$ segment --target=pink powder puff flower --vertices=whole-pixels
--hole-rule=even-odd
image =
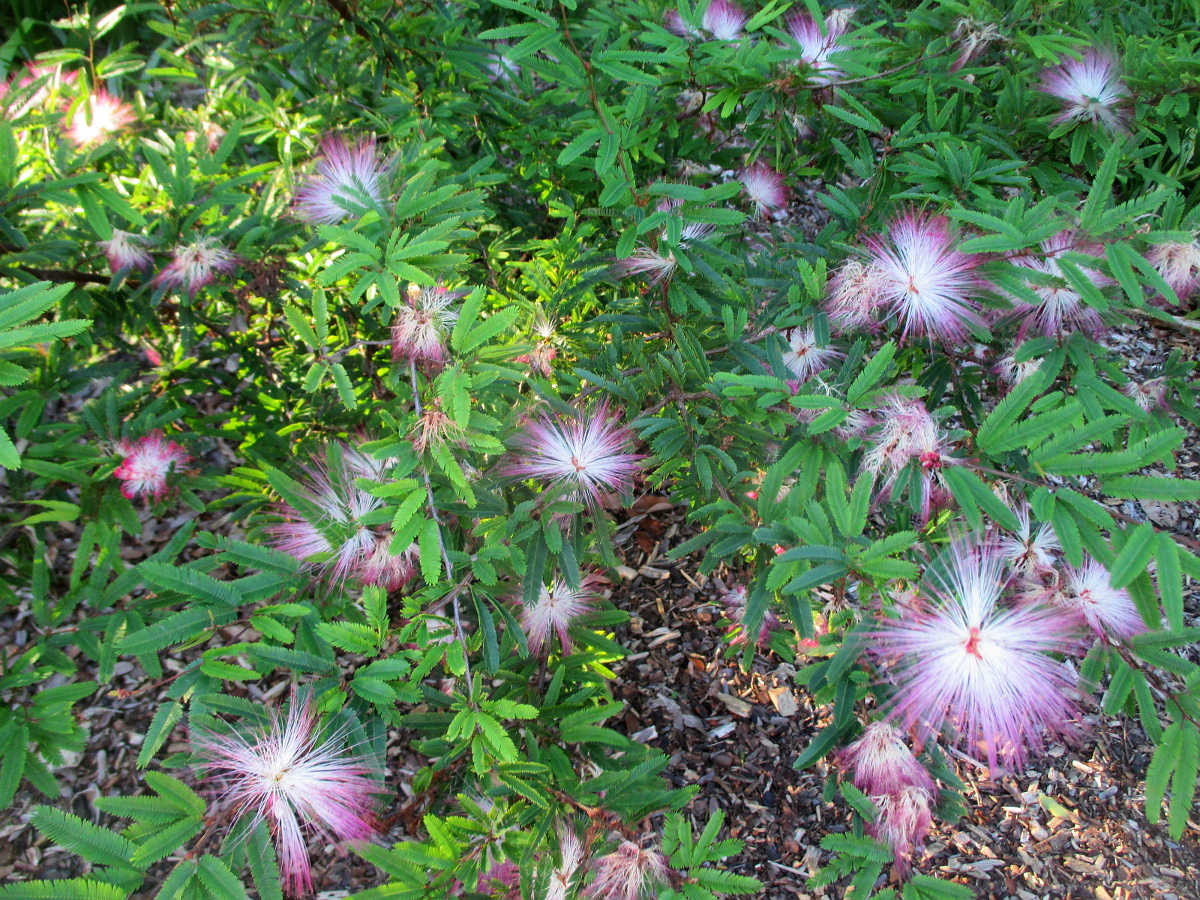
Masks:
[[[1103,326],[1099,312],[1086,304],[1080,291],[1069,282],[1059,262],[1067,252],[1103,259],[1105,254],[1102,245],[1085,241],[1072,230],[1066,230],[1041,243],[1041,255],[1021,255],[1010,260],[1013,264],[1045,276],[1042,283],[1029,282],[1028,287],[1042,301],[1034,306],[1021,297],[1013,297],[1015,315],[1020,317],[1021,324],[1018,330],[1018,340],[1022,340],[1030,331],[1050,337],[1060,337],[1066,329],[1078,330],[1090,336],[1096,335]],[[1080,266],[1080,271],[1098,289],[1105,289],[1116,282],[1095,268]]]
[[[664,15],[663,26],[670,32],[680,37],[692,39],[699,39],[703,37],[703,31],[698,27],[684,21],[677,9],[670,9]]]
[[[485,873],[479,876],[475,892],[486,896],[508,900],[521,900],[520,881],[520,869],[517,864],[507,860],[494,865]]]
[[[900,731],[886,721],[870,723],[858,739],[837,753],[836,759],[839,765],[852,771],[852,781],[855,787],[867,795],[893,794],[908,786],[918,787],[932,794],[937,789],[933,779],[908,747]]]
[[[65,136],[79,148],[100,144],[130,127],[136,120],[136,113],[130,105],[100,88],[78,103],[63,122]]]
[[[1038,358],[1029,359],[1023,362],[1017,362],[1019,346],[1014,348],[1012,353],[1002,358],[993,368],[994,373],[1000,377],[1002,381],[1010,387],[1015,387],[1028,378],[1037,373],[1041,366],[1042,360]]]
[[[602,491],[623,494],[632,491],[634,475],[643,456],[630,452],[635,440],[634,432],[619,423],[619,414],[610,412],[607,400],[590,413],[577,411],[576,415],[566,420],[543,416],[527,426],[513,443],[519,457],[502,468],[503,474],[523,478],[534,478],[549,486],[564,485],[568,490],[568,498],[598,506]]]
[[[1070,697],[1075,681],[1068,669],[1050,654],[1069,652],[1079,644],[1072,621],[1058,609],[1037,605],[1000,606],[1005,586],[1003,557],[995,543],[978,544],[961,537],[951,545],[945,557],[946,574],[928,573],[921,585],[924,605],[900,619],[885,619],[871,637],[869,649],[879,659],[896,691],[889,704],[889,718],[900,720],[906,728],[928,733],[949,722],[969,747],[985,747],[989,765],[994,770],[999,760],[1019,766],[1032,747],[1040,747],[1045,733],[1061,732],[1077,713]]]
[[[1200,284],[1200,241],[1193,240],[1189,243],[1173,241],[1152,245],[1145,254],[1146,259],[1175,293],[1179,300],[1183,301],[1192,295]]]
[[[900,476],[910,462],[917,461],[921,469],[921,493],[920,514],[922,524],[927,523],[935,507],[941,508],[949,499],[938,493],[936,480],[944,466],[960,464],[961,460],[948,454],[947,442],[935,420],[921,401],[894,396],[887,399],[876,415],[879,431],[869,438],[871,444],[863,459],[863,470],[874,475],[884,475],[885,479],[878,492],[880,497],[886,494],[893,500],[903,487]]]
[[[408,302],[398,306],[396,321],[391,330],[392,354],[394,360],[403,360],[440,367],[448,359],[445,338],[458,320],[458,311],[450,308],[451,304],[466,295],[464,291],[450,291],[441,286],[421,288],[413,284],[408,291]]]
[[[302,468],[307,477],[296,485],[306,508],[302,511],[285,502],[275,507],[280,520],[266,529],[273,546],[301,561],[306,568],[327,570],[336,582],[352,577],[364,584],[381,586],[390,591],[399,589],[415,575],[417,557],[411,546],[398,554],[390,552],[392,534],[386,527],[365,525],[361,520],[382,505],[382,501],[356,483],[359,478],[380,482],[386,478],[389,465],[345,444],[336,444],[322,459]]]
[[[1142,409],[1148,412],[1157,409],[1165,411],[1169,411],[1166,394],[1166,381],[1162,376],[1141,381],[1132,381],[1123,387],[1123,392],[1129,397]]]
[[[219,148],[226,134],[226,130],[214,123],[206,121],[200,125],[200,130],[190,129],[184,135],[186,142],[190,145],[195,145],[198,137],[203,136],[206,149],[209,154],[214,154]]]
[[[190,299],[194,300],[200,290],[215,281],[218,274],[228,274],[234,271],[241,262],[240,258],[224,248],[213,237],[200,237],[191,244],[179,245],[172,250],[173,258],[152,282],[155,286],[169,289],[182,288],[186,290]]]
[[[113,472],[114,477],[123,482],[120,489],[125,498],[152,497],[156,502],[161,500],[170,492],[168,482],[172,473],[179,474],[192,459],[182,446],[173,441],[165,440],[161,431],[155,431],[134,441],[122,441],[116,447],[124,457],[122,462]]]
[[[788,193],[783,174],[761,161],[756,161],[740,171],[738,177],[747,195],[754,204],[758,215],[764,217],[774,211],[786,208],[788,201]]]
[[[637,900],[644,895],[657,897],[657,886],[663,884],[669,877],[670,869],[664,856],[655,849],[644,849],[633,841],[624,840],[616,850],[592,862],[594,877],[587,889],[587,895],[598,900]]]
[[[1002,536],[998,541],[998,550],[1003,559],[1019,571],[1036,576],[1054,571],[1055,555],[1061,549],[1061,545],[1051,525],[1043,523],[1034,531],[1031,522],[1031,511],[1027,504],[1021,502],[1013,511],[1020,525],[1015,534]]]
[[[886,235],[869,238],[866,243],[871,265],[880,275],[879,301],[889,305],[903,324],[902,340],[913,334],[948,343],[961,341],[967,337],[970,325],[984,325],[972,296],[985,285],[975,270],[982,261],[980,256],[959,251],[946,218],[911,211],[890,222]]]
[[[733,623],[728,630],[731,646],[745,645],[747,638],[746,631],[744,626],[748,597],[747,589],[743,586],[737,586],[723,594],[721,600],[726,610],[726,615]],[[781,629],[781,623],[777,615],[769,609],[765,609],[756,642],[757,647],[764,648],[769,645],[772,633]]]
[[[1127,590],[1113,587],[1109,571],[1097,561],[1087,558],[1080,569],[1067,567],[1064,588],[1053,597],[1055,602],[1078,613],[1088,626],[1099,636],[1106,636],[1122,642],[1148,630]]]
[[[98,245],[106,254],[112,274],[131,269],[147,270],[153,266],[153,258],[142,244],[143,238],[118,229],[113,229],[109,240],[99,242]]]
[[[572,879],[583,864],[585,856],[583,846],[573,827],[568,822],[560,822],[556,829],[558,841],[559,862],[551,872],[547,889],[542,900],[567,900]]]
[[[870,797],[879,812],[875,821],[867,824],[866,831],[872,837],[889,846],[893,851],[897,871],[902,878],[907,876],[913,856],[932,826],[931,792],[921,787],[908,785],[893,793]]]
[[[543,585],[540,590],[538,599],[533,605],[523,605],[521,611],[521,623],[531,653],[539,655],[549,651],[549,639],[552,631],[558,635],[561,653],[565,656],[571,652],[572,646],[569,635],[569,627],[576,619],[592,610],[601,597],[600,589],[603,579],[598,574],[592,573],[582,577],[579,589],[574,591],[562,580],[555,579],[548,588]]]
[[[1070,59],[1043,72],[1037,89],[1065,101],[1062,112],[1053,120],[1054,124],[1078,120],[1100,125],[1112,131],[1125,131],[1130,117],[1131,95],[1125,83],[1121,80],[1117,61],[1106,51],[1089,48],[1080,60]]]
[[[365,841],[376,835],[375,798],[381,791],[378,769],[364,757],[343,755],[342,733],[321,736],[319,720],[310,699],[293,696],[286,719],[271,709],[269,726],[256,731],[200,734],[195,740],[195,750],[206,780],[219,780],[224,786],[220,796],[236,821],[249,817],[249,830],[265,820],[273,838],[286,891],[297,898],[312,892],[311,862],[306,844],[306,832],[324,840]]]
[[[829,60],[831,56],[846,49],[839,41],[848,28],[848,16],[838,10],[828,16],[823,25],[806,13],[791,15],[786,21],[788,33],[800,47],[799,62],[810,71],[808,81],[813,84],[826,85],[833,83],[844,74],[844,69]]]
[[[844,261],[827,285],[825,309],[835,329],[839,331],[852,331],[874,326],[873,317],[880,307],[887,282],[886,276],[872,264],[866,264],[854,258]]]
[[[702,19],[703,28],[714,38],[718,40],[729,41],[735,40],[741,36],[747,17],[743,10],[730,0],[710,0]]]
[[[669,230],[665,227],[658,234],[658,246],[667,250],[665,254],[656,249],[643,244],[638,245],[629,257],[614,261],[612,271],[619,277],[628,277],[634,275],[645,275],[651,285],[666,283],[672,278],[679,265],[673,251],[664,247]],[[705,237],[714,230],[715,225],[702,223],[687,223],[682,226],[678,243],[681,249],[687,248],[690,244]],[[661,212],[677,209],[683,202],[676,199],[664,199],[656,206],[656,211]]]
[[[295,194],[295,208],[297,217],[312,224],[336,224],[351,215],[360,216],[370,208],[381,204],[389,166],[378,157],[376,137],[370,136],[351,142],[338,134],[321,139],[312,172],[302,181]]]
[[[792,329],[788,337],[789,349],[782,354],[783,361],[792,374],[802,383],[826,368],[835,360],[844,358],[844,353],[831,347],[818,345],[814,328],[797,328]]]

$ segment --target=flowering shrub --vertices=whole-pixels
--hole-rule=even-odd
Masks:
[[[1191,366],[1174,352],[1151,378],[1132,381],[1104,341],[1113,328],[1150,321],[1191,334],[1200,263],[1195,147],[1198,35],[1181,4],[1122,9],[1080,0],[1037,11],[1023,4],[708,5],[517,0],[425,4],[190,1],[87,9],[55,23],[26,19],[0,56],[0,463],[4,468],[5,618],[29,620],[29,641],[7,649],[0,678],[0,806],[38,790],[37,828],[91,866],[84,877],[0,888],[0,897],[245,897],[250,883],[263,900],[318,891],[310,859],[335,844],[379,869],[364,897],[706,898],[761,890],[721,862],[737,853],[718,812],[694,833],[683,812],[694,791],[664,785],[665,755],[610,728],[621,594],[609,589],[615,522],[638,494],[657,491],[685,508],[696,533],[670,550],[737,579],[726,595],[729,655],[782,654],[830,718],[808,746],[789,748],[799,768],[832,759],[831,789],[853,810],[853,831],[826,837],[827,865],[812,881],[907,898],[970,896],[968,889],[920,873],[924,835],[964,803],[941,748],[1017,774],[1055,736],[1075,734],[1084,703],[1136,717],[1156,749],[1146,780],[1147,816],[1181,835],[1192,803],[1200,751],[1199,668],[1179,651],[1200,637],[1185,607],[1185,580],[1200,578],[1196,542],[1147,520],[1136,503],[1200,501],[1200,487],[1175,473],[1175,455],[1200,421]],[[58,809],[55,768],[87,742],[74,705],[112,687],[118,661],[140,672],[149,723],[137,754],[146,790],[97,799],[101,825]],[[388,763],[396,739],[424,762],[404,783]]]

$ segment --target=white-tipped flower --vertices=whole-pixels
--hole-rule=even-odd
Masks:
[[[588,574],[582,578],[578,590],[573,590],[562,580],[554,580],[549,587],[542,586],[537,601],[531,605],[523,605],[521,611],[521,625],[531,652],[539,655],[548,651],[551,633],[557,634],[561,651],[564,656],[570,653],[572,648],[568,628],[578,618],[594,609],[601,596],[600,590],[601,578],[595,574]]]
[[[837,758],[840,765],[851,770],[853,784],[866,795],[894,794],[906,786],[915,786],[932,793],[936,788],[934,781],[909,748],[899,730],[887,722],[879,721],[870,724],[857,740],[840,751]]]
[[[1031,512],[1029,506],[1021,502],[1013,511],[1019,523],[1018,529],[1014,534],[1001,537],[998,542],[999,551],[1004,559],[1016,569],[1030,575],[1046,574],[1054,569],[1055,555],[1062,547],[1050,524],[1041,524],[1035,531],[1031,523]]]
[[[314,224],[335,224],[350,216],[360,216],[369,209],[382,203],[388,171],[388,164],[379,158],[376,140],[372,135],[351,143],[340,135],[326,136],[320,143],[318,156],[311,172],[298,187],[295,197],[295,209],[297,217]]]
[[[645,849],[634,841],[625,840],[612,852],[592,862],[594,877],[587,889],[587,896],[600,900],[647,900],[658,895],[658,891],[667,879],[670,871],[665,857],[655,849]]]
[[[113,229],[111,239],[97,243],[106,254],[111,271],[115,274],[132,269],[146,270],[153,266],[153,258],[150,253],[143,245],[144,238],[118,229]]]
[[[828,367],[834,361],[844,358],[844,353],[832,347],[818,345],[814,328],[797,327],[788,334],[789,349],[783,353],[783,362],[800,383],[805,382],[814,375]]]
[[[1110,572],[1096,560],[1087,559],[1080,569],[1067,568],[1065,587],[1052,598],[1058,603],[1078,613],[1086,624],[1098,635],[1125,641],[1147,629],[1127,590],[1112,587]]]
[[[1191,296],[1200,284],[1200,241],[1194,240],[1188,243],[1173,241],[1153,245],[1145,254],[1146,258],[1181,301]]]
[[[788,193],[783,174],[760,160],[753,163],[741,171],[738,176],[748,197],[755,205],[758,216],[765,216],[772,212],[785,208],[788,201]]]
[[[1054,120],[1055,124],[1071,121],[1085,121],[1100,125],[1112,131],[1125,131],[1130,115],[1131,94],[1120,76],[1117,61],[1107,52],[1092,48],[1084,52],[1082,60],[1070,59],[1043,72],[1038,89],[1061,99],[1064,103],[1062,111]]]
[[[464,296],[465,292],[447,290],[440,286],[423,289],[415,286],[408,292],[408,302],[401,302],[391,334],[393,360],[409,360],[423,365],[442,366],[447,359],[446,338],[458,320],[458,311],[450,307],[452,303]]]

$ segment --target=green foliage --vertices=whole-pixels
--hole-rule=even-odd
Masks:
[[[1192,4],[867,3],[825,23],[833,54],[804,59],[789,18],[831,13],[812,2],[749,4],[738,39],[720,39],[687,3],[667,29],[664,3],[489,0],[398,8],[392,1],[89,4],[54,22],[34,3],[2,15],[0,135],[0,605],[24,635],[0,665],[0,808],[29,787],[56,799],[55,768],[88,745],[77,705],[98,691],[154,705],[136,760],[149,791],[96,800],[102,812],[131,821],[117,831],[44,805],[33,818],[43,835],[94,865],[87,878],[5,885],[0,897],[110,898],[153,890],[167,898],[280,898],[281,865],[267,823],[238,823],[190,787],[189,755],[164,749],[199,728],[252,734],[273,722],[259,698],[302,683],[327,730],[376,763],[399,728],[422,763],[405,792],[403,841],[354,849],[391,879],[360,897],[439,897],[514,862],[523,897],[544,894],[565,828],[587,835],[588,861],[628,838],[660,845],[680,877],[660,894],[700,899],[759,890],[723,866],[739,851],[718,812],[694,835],[681,813],[696,790],[666,787],[666,756],[627,737],[614,695],[623,596],[593,596],[618,563],[613,540],[649,493],[685,508],[694,535],[663,550],[732,586],[730,654],[779,653],[829,721],[794,757],[801,768],[829,756],[893,697],[884,662],[867,655],[874,622],[922,601],[941,546],[959,534],[1027,539],[1046,526],[1061,548],[1025,586],[1045,593],[1094,560],[1149,630],[1128,640],[1082,634],[1081,684],[1103,688],[1106,713],[1130,715],[1156,747],[1146,782],[1147,817],[1180,836],[1195,797],[1200,700],[1184,598],[1200,567],[1191,545],[1133,508],[1198,500],[1200,488],[1175,467],[1200,408],[1193,366],[1176,351],[1133,380],[1102,337],[1106,329],[1150,321],[1193,335],[1200,264],[1197,139],[1200,45]],[[905,291],[869,296],[891,222],[916,210],[939,222],[979,282],[962,308],[917,323],[903,314]],[[586,497],[569,483],[594,448],[570,447],[557,480],[518,465],[532,422],[594,423],[607,410],[621,450],[639,456],[634,498],[609,485]],[[894,857],[861,831],[877,810],[846,780],[827,794],[855,812],[855,832],[824,836],[831,858],[814,882],[869,896]],[[1127,102],[1063,116],[1065,99],[1037,88],[1048,70],[1095,46],[1112,48]],[[319,222],[297,195],[319,191],[338,140],[378,158],[330,194]],[[738,179],[752,162],[779,170],[794,192],[784,214]],[[959,815],[961,785],[931,734],[923,760],[943,784],[937,815]],[[897,890],[904,900],[967,897],[967,888],[917,874]],[[579,615],[539,628],[528,608],[583,590]],[[174,448],[160,478],[129,461],[145,446]],[[111,123],[90,114],[101,90],[122,103]],[[569,887],[580,896],[594,875],[583,865]]]

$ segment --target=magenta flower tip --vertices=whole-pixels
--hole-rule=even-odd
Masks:
[[[115,274],[121,271],[133,269],[146,270],[153,266],[153,257],[142,243],[144,239],[139,236],[114,228],[110,240],[98,242],[98,246],[105,252],[111,271]]]
[[[983,322],[973,297],[985,284],[976,271],[982,260],[980,256],[959,251],[946,218],[910,211],[891,221],[886,236],[871,237],[866,243],[874,276],[869,282],[879,302],[889,306],[903,324],[902,339],[915,335],[938,341],[958,343],[968,337],[970,324],[982,327]]]
[[[714,38],[718,40],[730,41],[735,40],[741,36],[747,17],[743,10],[731,0],[711,0],[703,16],[702,23],[705,30]]]
[[[932,794],[924,788],[912,785],[901,788],[897,792],[870,797],[878,812],[876,820],[867,826],[867,833],[893,849],[896,868],[901,877],[905,877],[911,868],[912,858],[930,830],[933,821],[931,804]]]
[[[1077,120],[1101,125],[1111,131],[1125,131],[1130,117],[1131,96],[1126,84],[1121,80],[1117,60],[1106,51],[1091,48],[1085,51],[1082,60],[1070,59],[1043,72],[1038,89],[1064,101],[1063,111],[1053,120],[1055,124]]]
[[[786,21],[788,32],[800,49],[799,62],[810,71],[808,79],[813,84],[826,85],[837,81],[844,73],[843,69],[830,60],[831,56],[846,49],[838,40],[846,33],[849,17],[839,10],[829,14],[823,25],[806,12],[790,15]]]
[[[177,246],[172,252],[172,260],[153,281],[153,285],[170,289],[186,289],[190,300],[194,300],[201,289],[214,282],[218,274],[228,274],[233,272],[242,261],[237,255],[223,248],[214,237],[201,237],[190,244]]]
[[[602,492],[627,493],[632,490],[634,476],[644,456],[630,452],[635,440],[634,432],[619,422],[619,415],[611,412],[606,401],[590,413],[577,411],[576,415],[566,420],[544,416],[527,426],[514,443],[519,456],[502,469],[509,476],[538,479],[548,486],[567,486],[570,498],[593,505],[598,504]]]
[[[990,766],[995,769],[998,758],[1019,765],[1032,747],[1041,746],[1045,734],[1062,732],[1077,712],[1070,696],[1075,680],[1067,668],[1052,655],[1075,649],[1079,643],[1072,620],[1054,608],[1036,605],[1001,606],[1005,586],[1003,557],[996,544],[978,544],[960,538],[947,551],[945,575],[930,574],[921,586],[923,605],[903,619],[885,620],[872,637],[871,652],[879,658],[896,690],[889,707],[889,717],[927,733],[947,723],[954,726],[960,739],[970,746],[985,748]]]
[[[297,217],[312,224],[335,224],[352,215],[361,215],[368,207],[381,205],[388,172],[388,164],[379,158],[375,136],[368,136],[352,142],[339,135],[330,135],[321,140],[317,157],[310,173],[300,184],[295,195],[295,209]]]
[[[1112,586],[1109,571],[1097,561],[1088,559],[1081,568],[1067,568],[1066,573],[1066,588],[1053,596],[1055,602],[1077,613],[1095,634],[1121,641],[1127,641],[1134,636],[1145,632],[1147,628],[1128,591]]]
[[[761,161],[756,161],[741,171],[738,176],[748,197],[755,205],[758,215],[764,216],[773,211],[785,208],[788,201],[788,193],[783,174]]]
[[[548,652],[551,632],[557,634],[562,655],[568,655],[572,648],[568,629],[575,620],[593,609],[602,596],[600,587],[604,580],[597,574],[591,573],[582,577],[578,590],[572,590],[563,580],[554,580],[549,587],[542,586],[537,600],[534,604],[521,606],[521,626],[525,633],[529,649],[534,655]]]
[[[293,896],[304,896],[312,891],[311,865],[305,833],[336,840],[355,841],[370,839],[378,830],[374,812],[375,796],[381,792],[378,769],[364,757],[344,755],[341,732],[323,737],[310,699],[293,698],[286,718],[271,710],[269,725],[263,729],[225,734],[206,732],[195,738],[194,747],[204,779],[221,783],[220,797],[236,821],[249,816],[251,828],[264,821],[268,824],[275,846],[286,891]]]
[[[1023,298],[1012,298],[1021,322],[1017,336],[1020,341],[1030,332],[1056,338],[1075,330],[1093,337],[1102,330],[1103,322],[1098,311],[1086,303],[1080,290],[1070,283],[1059,262],[1066,253],[1080,254],[1100,260],[1105,256],[1103,245],[1085,240],[1073,230],[1066,230],[1041,243],[1040,255],[1023,255],[1012,259],[1013,264],[1045,276],[1042,283],[1029,283],[1028,287],[1041,301],[1035,306]],[[1079,269],[1099,291],[1116,284],[1112,279],[1095,268],[1081,265]]]
[[[136,120],[136,113],[130,105],[102,89],[96,91],[78,103],[63,124],[65,136],[78,147],[82,148],[97,145],[128,129]]]
[[[852,780],[854,785],[868,796],[895,793],[908,786],[917,787],[932,793],[937,789],[932,778],[908,747],[900,731],[886,721],[870,723],[859,738],[840,752],[837,757],[839,764],[853,771]]]
[[[169,479],[172,474],[178,474],[191,459],[182,446],[173,441],[165,440],[161,431],[155,431],[135,441],[119,443],[118,448],[124,459],[112,474],[122,482],[121,491],[126,498],[151,497],[156,501],[162,500],[169,492]]]

